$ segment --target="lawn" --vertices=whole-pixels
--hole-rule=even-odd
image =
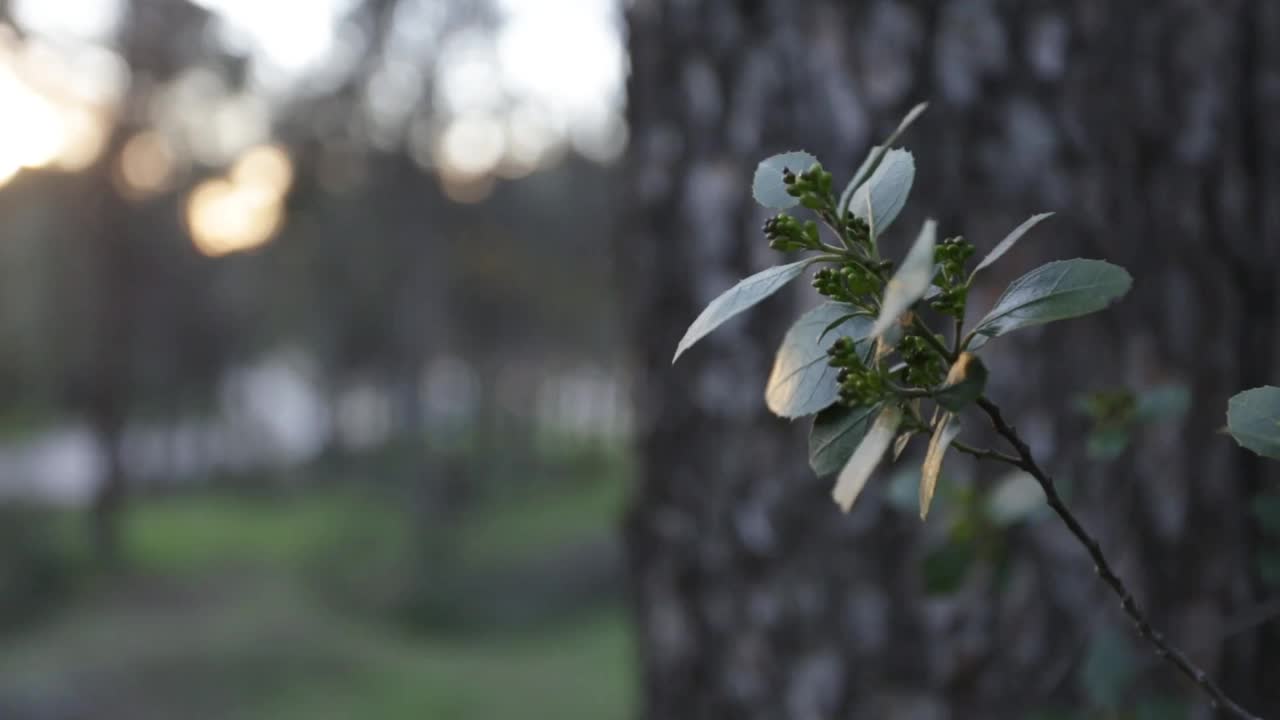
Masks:
[[[633,666],[630,632],[616,592],[510,622],[433,623],[412,622],[372,601],[354,604],[333,599],[335,585],[348,597],[393,594],[420,577],[433,582],[444,572],[465,573],[465,582],[445,583],[470,594],[453,600],[485,610],[483,588],[522,588],[520,580],[580,546],[616,545],[616,528],[625,492],[624,470],[505,492],[486,492],[484,502],[463,514],[448,531],[449,567],[424,566],[415,544],[421,541],[401,496],[336,482],[277,492],[194,491],[141,499],[127,513],[124,537],[126,572],[84,581],[59,610],[6,636],[0,646],[0,715],[10,718],[58,716],[137,720],[174,718],[209,719],[440,718],[455,720],[551,717],[560,720],[618,720],[632,716]],[[75,547],[81,528],[80,517],[54,517],[48,525],[60,534],[59,547]]]

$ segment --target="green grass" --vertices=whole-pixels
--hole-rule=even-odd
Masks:
[[[611,458],[477,493],[482,500],[429,542],[441,541],[450,559],[445,566],[422,564],[422,530],[414,527],[410,504],[395,489],[327,483],[270,491],[201,490],[135,500],[124,521],[125,575],[99,578],[56,615],[0,642],[0,700],[43,693],[102,709],[95,717],[137,720],[225,718],[275,720],[442,718],[468,720],[545,717],[561,720],[620,720],[632,716],[633,680],[631,640],[623,612],[609,598],[513,624],[487,620],[476,588],[511,588],[511,580],[570,547],[595,544],[615,533],[626,490],[626,466]],[[412,626],[370,597],[408,586],[416,578],[464,593],[452,601],[478,608],[480,622]],[[53,513],[42,526],[56,544],[84,556],[82,515]],[[461,573],[462,582],[450,586],[447,573]]]
[[[391,626],[352,619],[316,605],[285,579],[227,574],[207,588],[186,584],[139,588],[79,607],[50,629],[8,643],[0,658],[0,693],[54,691],[75,693],[77,702],[117,709],[108,718],[182,717],[197,720],[227,717],[270,720],[333,718],[499,720],[506,718],[553,717],[562,720],[621,720],[629,715],[633,690],[630,639],[622,615],[616,610],[587,614],[567,622],[521,632],[438,639],[395,632]]]
[[[407,517],[388,499],[334,487],[320,487],[273,496],[209,492],[147,499],[132,504],[124,521],[124,552],[130,563],[142,572],[197,573],[224,565],[253,565],[295,570],[355,535],[390,542],[406,542]]]
[[[599,538],[616,532],[625,500],[626,485],[618,479],[603,477],[579,482],[570,487],[561,487],[549,492],[522,492],[499,498],[473,514],[460,527],[456,540],[459,557],[464,566],[474,568],[491,568],[522,561],[574,541]]]

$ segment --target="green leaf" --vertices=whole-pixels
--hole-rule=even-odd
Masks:
[[[828,365],[827,349],[836,341],[834,336],[828,342],[821,339],[825,330],[843,316],[849,319],[840,327],[848,327],[843,334],[867,344],[864,339],[872,323],[868,317],[848,317],[850,306],[842,303],[827,302],[805,313],[787,333],[777,354],[765,391],[766,404],[772,412],[783,418],[794,418],[817,413],[838,400],[838,386],[835,380],[839,370]]]
[[[988,371],[980,358],[970,352],[962,352],[950,369],[942,387],[934,397],[935,401],[944,408],[953,412],[958,412],[982,396],[988,376]]]
[[[999,336],[1020,328],[1081,316],[1104,309],[1114,300],[1126,294],[1132,285],[1132,277],[1121,267],[1100,260],[1075,259],[1048,263],[1015,280],[998,299],[995,306],[979,323],[971,335],[969,348],[975,349],[984,344],[987,338]]]
[[[809,437],[809,458],[810,466],[819,478],[834,475],[844,467],[862,441],[879,409],[879,405],[854,408],[836,405],[823,410],[816,416]]]
[[[1043,490],[1033,476],[1021,471],[1013,471],[1000,478],[986,500],[985,507],[987,515],[995,524],[1004,527],[1010,526],[1029,519],[1042,512],[1047,505]]]
[[[783,181],[783,171],[788,170],[797,175],[806,171],[819,161],[816,157],[804,151],[792,151],[771,156],[758,164],[753,180],[753,196],[758,203],[766,208],[785,209],[793,207],[799,203],[799,199],[787,193],[787,187]]]
[[[1265,386],[1242,392],[1231,398],[1228,407],[1228,429],[1239,445],[1265,457],[1280,459],[1280,387]]]
[[[888,149],[902,134],[927,108],[927,103],[920,103],[914,107],[906,114],[897,127],[884,142],[873,147],[866,158],[842,193],[838,206],[838,213],[841,218],[849,208],[854,194],[867,180],[878,167],[885,156]]]
[[[936,222],[927,219],[915,243],[903,261],[901,266],[886,286],[880,313],[870,335],[877,338],[884,334],[894,323],[922,297],[932,282],[934,250],[936,239]]]
[[[902,418],[902,409],[896,405],[890,405],[882,409],[872,425],[840,473],[832,494],[834,499],[844,512],[849,511],[893,440]]]
[[[847,210],[867,222],[872,229],[874,236],[879,236],[886,230],[904,207],[913,183],[915,172],[915,163],[911,153],[901,149],[893,149],[888,152],[874,173],[853,195]]]
[[[897,462],[908,446],[916,433],[914,430],[909,430],[897,436],[892,446],[892,458],[893,462]]]
[[[919,486],[919,507],[921,520],[926,519],[936,487],[943,459],[951,444],[960,432],[961,424],[953,414],[948,412],[943,414],[936,425],[928,446],[925,459],[921,467],[921,478]]]
[[[711,302],[693,322],[679,343],[673,359],[673,363],[690,347],[729,319],[763,301],[802,273],[805,267],[814,260],[810,259],[785,265],[772,267],[743,280]]]
[[[1018,242],[1029,230],[1042,221],[1052,216],[1055,213],[1050,212],[1032,216],[1008,234],[974,269],[970,275],[970,279],[981,270],[994,263]]]

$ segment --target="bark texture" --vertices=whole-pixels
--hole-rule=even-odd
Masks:
[[[1276,473],[1220,435],[1227,397],[1241,389],[1280,380],[1277,346],[1280,207],[1274,204],[1280,163],[1280,86],[1280,6],[1263,1],[1108,2],[882,1],[636,0],[629,12],[632,212],[617,247],[636,373],[641,478],[627,529],[643,665],[645,718],[1023,718],[1038,708],[1079,706],[1090,639],[1110,629],[1124,643],[1133,636],[1078,545],[1053,521],[1018,530],[1006,574],[974,572],[957,593],[939,597],[921,593],[920,554],[941,529],[887,509],[874,486],[849,516],[841,516],[804,462],[804,424],[769,419],[760,396],[773,351],[802,302],[798,295],[776,298],[714,334],[672,368],[670,356],[685,327],[707,302],[739,278],[777,262],[758,232],[765,215],[749,198],[754,163],[771,153],[803,147],[844,178],[912,103],[929,99],[932,108],[903,141],[917,155],[914,197],[885,245],[898,256],[926,213],[939,218],[944,234],[964,234],[984,252],[1027,215],[1047,209],[1060,213],[991,269],[970,299],[971,314],[983,313],[1007,282],[1049,258],[1102,257],[1130,268],[1136,287],[1124,303],[1097,317],[1003,337],[985,351],[995,381],[988,389],[1047,467],[1073,487],[1070,501],[1158,625],[1260,716],[1280,715],[1280,633],[1273,622],[1238,632],[1232,620],[1274,592],[1257,574],[1258,556],[1274,549],[1249,510],[1251,499],[1276,487]],[[1123,458],[1107,465],[1083,459],[1084,421],[1070,409],[1076,392],[1182,382],[1193,390],[1193,407],[1182,421],[1144,429]],[[1118,702],[1130,708],[1159,695],[1189,702],[1192,718],[1212,717],[1200,698],[1134,640],[1135,673]],[[980,479],[1004,472],[985,465],[974,469]]]

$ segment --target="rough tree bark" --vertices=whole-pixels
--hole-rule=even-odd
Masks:
[[[767,418],[760,395],[773,351],[798,303],[781,296],[717,332],[672,369],[670,355],[686,325],[711,298],[739,278],[775,262],[758,231],[764,215],[749,202],[748,183],[756,161],[773,152],[804,147],[844,178],[914,101],[931,100],[931,110],[904,141],[915,152],[920,175],[897,241],[929,213],[985,250],[1027,215],[1050,208],[1060,215],[1002,261],[971,298],[971,312],[983,311],[1007,282],[1045,259],[1101,256],[1131,268],[1137,285],[1125,302],[1102,316],[1002,339],[987,352],[996,382],[989,388],[1048,467],[1074,482],[1071,500],[1161,628],[1218,677],[1233,696],[1262,716],[1280,714],[1280,639],[1273,623],[1231,635],[1232,620],[1270,593],[1256,574],[1255,556],[1265,541],[1247,507],[1276,475],[1219,434],[1227,397],[1239,389],[1277,381],[1279,210],[1271,204],[1280,170],[1280,140],[1266,132],[1280,119],[1280,8],[1261,0],[1110,3],[1098,0],[1064,2],[929,1],[637,0],[630,9],[633,212],[617,247],[636,372],[641,477],[627,531],[644,674],[644,718],[1025,718],[1036,707],[1076,705],[1085,642],[1101,627],[1130,638],[1119,610],[1067,533],[1050,521],[1017,532],[1007,583],[979,577],[948,598],[924,598],[918,569],[922,538],[938,529],[886,510],[874,491],[846,518],[806,467],[801,426]],[[1184,382],[1193,390],[1193,408],[1182,422],[1145,430],[1122,460],[1107,465],[1083,460],[1083,421],[1071,412],[1072,394],[1124,385],[1142,387],[1166,381]],[[1189,700],[1198,719],[1211,716],[1193,689],[1141,653],[1143,661],[1127,700],[1155,691]]]

